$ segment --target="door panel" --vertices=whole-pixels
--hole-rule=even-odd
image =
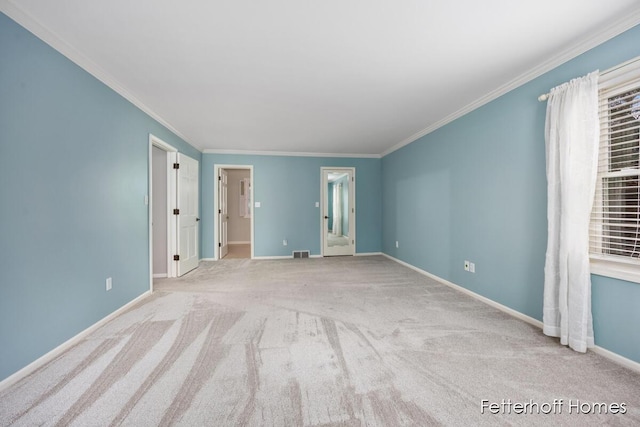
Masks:
[[[198,161],[182,154],[178,154],[179,169],[177,171],[177,194],[179,214],[177,215],[178,245],[179,252],[178,271],[178,276],[181,276],[194,269],[198,266],[199,260],[198,194],[199,165]]]
[[[322,168],[323,220],[322,232],[323,248],[323,256],[354,255],[355,249],[355,168]]]
[[[228,174],[226,170],[220,168],[219,183],[219,189],[218,193],[219,197],[218,203],[219,209],[219,219],[218,223],[220,228],[219,233],[219,259],[224,258],[228,252]]]

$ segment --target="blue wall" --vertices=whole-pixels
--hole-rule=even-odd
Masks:
[[[148,140],[150,132],[189,155],[200,160],[200,153],[110,89],[4,15],[0,14],[0,198],[3,204],[0,216],[0,380],[12,374],[146,291],[149,287],[148,214],[144,199],[148,191]],[[113,290],[105,292],[106,277],[113,277]]]
[[[321,201],[321,167],[356,167],[356,253],[381,252],[381,160],[373,158],[337,158],[247,155],[229,155],[205,153],[202,157],[202,258],[214,258],[214,201],[217,193],[214,164],[254,165],[254,202],[261,202],[261,207],[254,209],[255,256],[291,256],[292,250],[309,250],[312,255],[321,255],[320,208],[315,207],[315,203]],[[288,246],[282,246],[282,239],[288,239]]]
[[[1,13],[0,16],[0,196],[4,203],[0,219],[0,381],[146,291],[149,283],[148,220],[144,197],[148,192],[148,136],[150,132],[201,162],[201,257],[214,257],[214,164],[254,165],[254,199],[263,205],[255,210],[255,255],[260,256],[290,255],[293,249],[310,249],[312,254],[320,254],[320,212],[314,203],[320,200],[320,166],[356,167],[357,253],[385,252],[535,318],[541,319],[544,254],[546,243],[546,187],[543,131],[545,106],[535,99],[551,87],[598,68],[603,70],[640,54],[640,27],[635,28],[407,146],[381,159],[296,157],[202,154]],[[593,275],[593,311],[597,345],[640,362],[640,285]],[[464,259],[476,262],[476,275],[462,271]],[[113,291],[105,292],[105,277],[113,277]],[[290,240],[287,247],[282,246],[282,238]]]
[[[537,102],[537,97],[557,85],[597,69],[603,70],[640,55],[640,27],[636,27],[520,87],[403,148],[384,157],[382,161],[383,181],[383,249],[386,253],[539,320],[542,320],[543,278],[547,228],[544,126],[546,103]],[[596,344],[640,363],[640,285],[593,275],[593,311]],[[464,259],[476,263],[476,274],[463,271]],[[394,248],[397,239],[400,247]]]

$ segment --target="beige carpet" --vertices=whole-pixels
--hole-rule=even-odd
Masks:
[[[251,258],[251,244],[228,244],[228,252],[224,258],[225,260],[232,259],[246,259]]]
[[[345,246],[349,245],[349,242],[348,237],[344,236],[338,236],[334,234],[328,232],[327,237],[328,246],[332,247],[335,246]]]
[[[556,340],[543,336],[539,330],[382,257],[341,257],[320,259],[263,261],[229,260],[202,263],[198,269],[181,279],[157,280],[156,292],[23,381],[0,393],[0,425],[150,426],[163,425],[208,426],[270,426],[525,425],[640,425],[640,376],[592,353],[578,354],[559,345]],[[561,399],[551,414],[517,414],[513,403],[529,404],[528,411],[547,410]],[[625,414],[604,414],[602,405],[593,410],[595,404],[624,404]],[[500,414],[481,413],[482,401],[503,405]],[[570,410],[579,401],[584,414]]]

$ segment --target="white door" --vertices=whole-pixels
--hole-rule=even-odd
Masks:
[[[326,168],[322,167],[321,171],[322,175],[322,198],[323,202],[322,217],[322,230],[323,256],[353,255],[355,251],[355,168]]]
[[[224,258],[228,252],[228,205],[228,195],[227,191],[228,187],[228,175],[227,171],[223,169],[219,169],[218,184],[219,182],[218,193],[219,198],[218,203],[219,211],[218,209],[219,218],[218,222],[219,226],[219,259]]]
[[[177,170],[177,199],[178,203],[177,226],[178,256],[178,276],[181,276],[194,269],[198,266],[199,260],[199,253],[198,200],[199,192],[198,188],[199,170],[199,165],[198,161],[182,154],[178,153],[177,157],[179,166]]]

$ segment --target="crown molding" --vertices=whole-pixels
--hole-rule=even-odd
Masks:
[[[378,154],[366,154],[344,153],[324,153],[302,152],[271,151],[234,150],[225,149],[204,149],[203,154],[216,154],[239,155],[249,155],[272,156],[306,157],[320,157],[343,158],[381,158],[382,156]]]
[[[146,105],[132,93],[125,88],[120,82],[79,51],[65,41],[57,34],[47,28],[31,15],[18,6],[11,0],[0,0],[0,11],[16,22],[44,42],[114,91],[193,147],[202,152],[202,148],[192,143],[181,132]]]
[[[599,31],[591,36],[550,58],[536,67],[474,101],[462,108],[403,140],[381,153],[381,157],[388,155],[430,133],[513,90],[548,72],[570,60],[640,24],[640,9],[639,9]]]
[[[147,106],[113,77],[55,33],[49,30],[36,19],[16,5],[13,0],[0,0],[0,10],[12,19],[86,71],[178,136],[201,152],[215,154],[234,154],[309,157],[342,157],[365,158],[381,158],[409,144],[459,118],[513,90],[587,51],[599,45],[633,27],[640,24],[640,10],[635,11],[588,38],[550,58],[536,67],[494,90],[401,141],[379,154],[282,152],[274,151],[229,150],[203,149],[189,141],[182,133]]]

